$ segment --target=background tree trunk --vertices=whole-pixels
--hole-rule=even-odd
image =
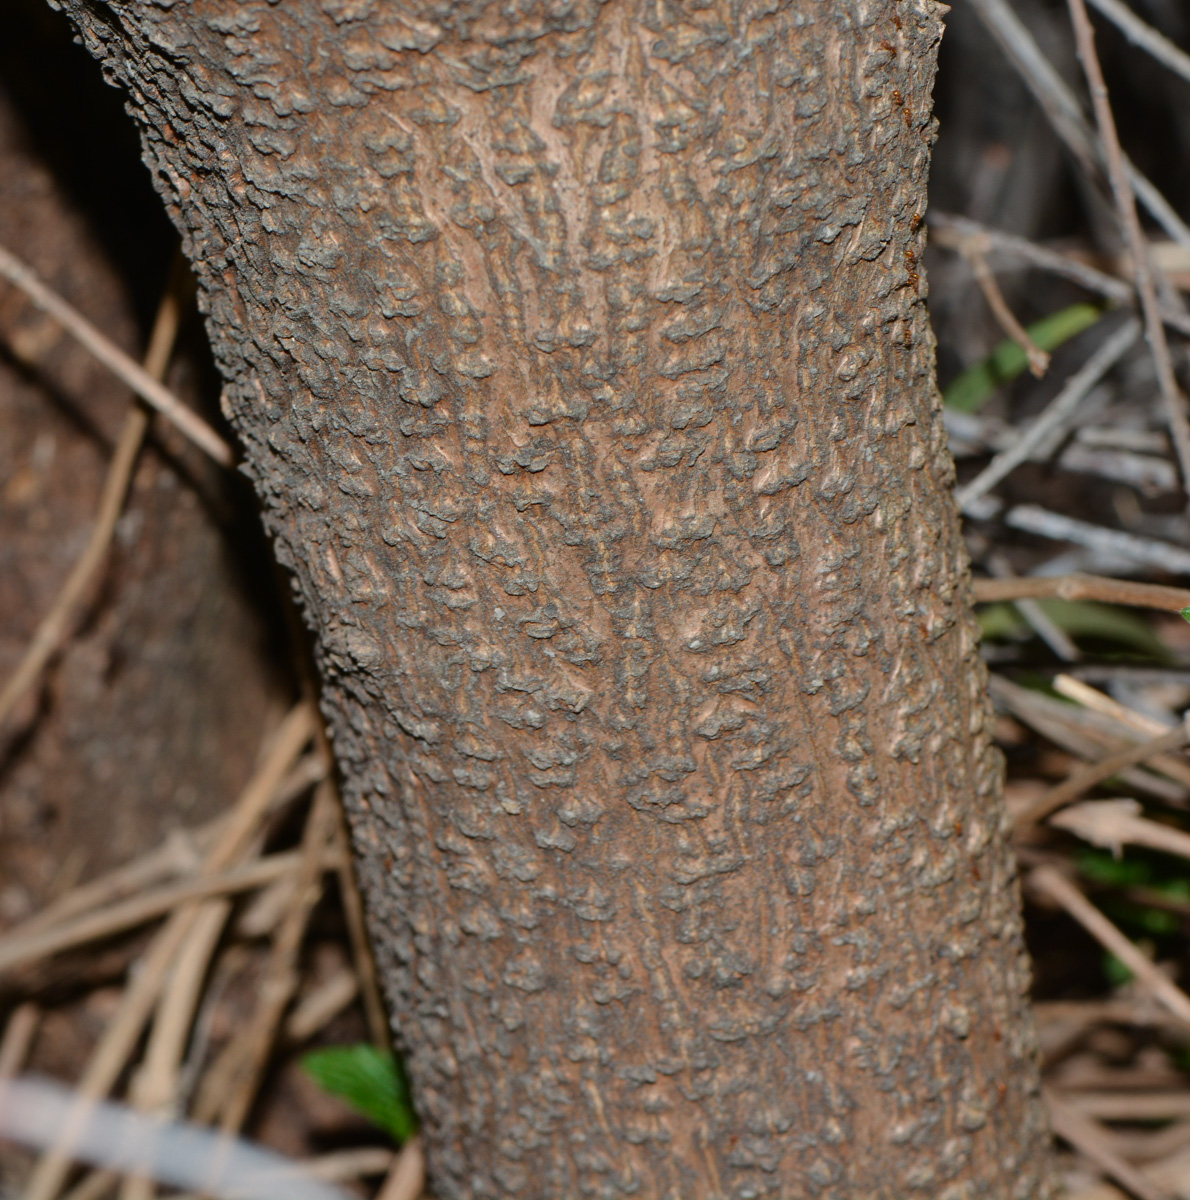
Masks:
[[[931,0],[711,0],[304,2],[65,0],[91,47],[130,94],[152,168],[200,277],[230,418],[313,630],[389,1000],[426,1123],[434,1187],[445,1197],[1039,1197],[1049,1194],[1016,904],[932,370],[932,347],[916,265],[931,133],[929,97],[940,18]]]

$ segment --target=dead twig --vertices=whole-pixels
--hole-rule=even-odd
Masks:
[[[1144,818],[1140,804],[1129,797],[1109,800],[1086,802],[1070,806],[1052,817],[1049,824],[1070,831],[1091,844],[1112,850],[1117,856],[1125,844],[1141,845],[1190,860],[1190,834]]]
[[[1008,526],[1052,540],[1072,542],[1114,562],[1121,560],[1181,574],[1190,574],[1190,552],[1172,543],[1101,526],[1053,512],[1035,504],[1023,504],[1010,509],[1003,519]]]
[[[1041,52],[1035,40],[1006,0],[968,0],[969,5],[984,23],[1042,109],[1054,130],[1071,152],[1088,177],[1093,180],[1103,165],[1102,151],[1077,99],[1058,73]],[[1171,239],[1190,249],[1190,230],[1155,186],[1125,156],[1124,161],[1130,184],[1137,197]]]
[[[40,281],[33,271],[6,249],[0,246],[0,274],[17,287],[37,306],[48,314],[149,405],[160,413],[221,466],[231,466],[234,460],[231,448],[209,425],[183,403],[159,381],[160,377],[146,367],[141,367],[100,332],[75,309]]]
[[[299,854],[291,852],[273,855],[226,871],[169,884],[68,923],[27,934],[20,927],[0,939],[0,972],[73,948],[124,932],[162,916],[183,903],[252,890],[270,883],[292,870],[299,860]]]
[[[193,929],[201,905],[192,902],[176,910],[156,936],[138,971],[134,974],[117,1011],[94,1052],[76,1088],[77,1102],[73,1119],[63,1123],[54,1146],[42,1155],[28,1183],[24,1200],[55,1200],[69,1171],[70,1147],[90,1104],[106,1095],[114,1084],[141,1035],[168,972]],[[221,873],[248,849],[256,830],[274,795],[314,730],[313,710],[303,701],[293,708],[272,740],[271,749],[233,808],[204,864],[205,874]]]
[[[30,1001],[21,1004],[11,1013],[5,1027],[3,1036],[0,1040],[0,1080],[14,1077],[20,1072],[27,1058],[41,1022],[42,1011],[36,1003]]]
[[[1044,1089],[1044,1094],[1054,1132],[1074,1147],[1108,1176],[1113,1179],[1139,1200],[1172,1200],[1168,1193],[1151,1182],[1110,1148],[1110,1141],[1098,1123],[1062,1100],[1050,1089]]]
[[[1186,80],[1190,82],[1190,56],[1158,31],[1139,18],[1132,10],[1118,0],[1090,0],[1091,5],[1121,30],[1129,41],[1145,50],[1153,57]]]
[[[425,1163],[424,1152],[420,1136],[416,1136],[404,1145],[394,1161],[391,1169],[382,1187],[375,1200],[418,1200],[424,1190],[425,1180]]]
[[[974,602],[981,603],[1053,598],[1074,601],[1092,601],[1178,613],[1190,606],[1190,590],[1082,574],[1058,576],[1032,576],[990,579],[982,578],[973,581]]]
[[[1121,961],[1144,987],[1180,1021],[1190,1027],[1190,997],[1157,968],[1126,936],[1093,905],[1056,868],[1046,865],[1034,869],[1027,878],[1032,891],[1057,903],[1106,949]]]
[[[358,978],[355,971],[345,968],[340,970],[300,1000],[288,1017],[284,1027],[284,1036],[290,1043],[301,1043],[308,1040],[355,1000],[360,991]]]
[[[37,629],[18,666],[0,693],[0,728],[5,723],[18,703],[40,678],[47,664],[63,643],[76,618],[81,605],[104,562],[122,510],[150,418],[141,406],[134,403],[126,416],[102,490],[98,511],[86,547]],[[163,378],[172,354],[181,315],[177,285],[167,288],[158,309],[141,373],[154,380]],[[7,252],[0,248],[0,272],[6,272]]]
[[[1190,740],[1190,735],[1184,723],[1157,737],[1119,751],[1073,772],[1062,782],[1045,793],[1014,819],[1017,828],[1039,821],[1076,800],[1092,788],[1127,768],[1146,763],[1160,755],[1180,749]]]
[[[1131,320],[1115,332],[1066,383],[1058,394],[1011,447],[997,454],[975,478],[956,492],[956,503],[964,510],[998,484],[1018,466],[1031,458],[1037,449],[1053,435],[1066,427],[1087,395],[1107,372],[1118,362],[1134,343],[1140,331],[1138,322]]]
[[[1137,292],[1144,318],[1146,333],[1170,430],[1180,465],[1184,492],[1190,497],[1190,418],[1176,380],[1157,297],[1153,269],[1148,245],[1140,225],[1133,192],[1094,42],[1094,31],[1083,0],[1068,0],[1078,53],[1087,79],[1099,132],[1099,139],[1120,222],[1132,255]]]
[[[961,243],[960,251],[969,264],[979,287],[993,315],[1005,334],[1019,346],[1026,356],[1031,373],[1037,378],[1042,378],[1049,368],[1051,356],[1036,344],[1011,310],[987,261],[986,254],[990,244],[987,239],[979,235],[974,235]]]
[[[298,988],[298,956],[310,915],[322,892],[321,878],[326,850],[334,832],[336,797],[326,781],[319,788],[307,820],[299,862],[295,868],[296,882],[293,903],[276,935],[255,1010],[221,1054],[201,1087],[194,1108],[194,1118],[202,1125],[218,1117],[221,1130],[229,1134],[239,1131],[252,1105],[285,1012]]]

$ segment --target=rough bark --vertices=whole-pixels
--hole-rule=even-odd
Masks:
[[[408,0],[65,2],[142,123],[147,157],[199,272],[230,418],[313,630],[390,1003],[425,1118],[434,1186],[443,1197],[1042,1197],[1048,1190],[1016,901],[937,398],[917,259],[931,136],[930,91],[941,8],[928,0]]]

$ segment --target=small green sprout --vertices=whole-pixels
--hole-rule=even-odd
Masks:
[[[332,1047],[307,1053],[301,1060],[304,1071],[327,1093],[338,1096],[401,1144],[417,1133],[418,1120],[411,1101],[408,1083],[402,1063],[396,1056],[368,1044]]]

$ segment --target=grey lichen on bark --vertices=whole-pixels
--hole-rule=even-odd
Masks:
[[[965,574],[917,261],[932,130],[930,99],[941,7],[930,0],[284,0],[63,0],[140,121],[148,160],[200,278],[230,419],[313,631],[388,997],[426,1123],[434,1188],[444,1197],[1039,1198],[1049,1193],[1016,893]]]

